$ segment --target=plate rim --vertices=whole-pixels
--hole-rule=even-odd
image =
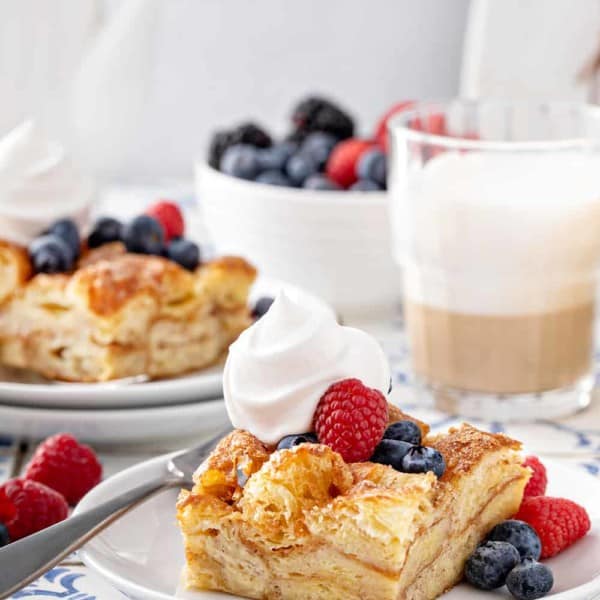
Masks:
[[[150,589],[116,574],[102,564],[101,560],[88,551],[88,546],[92,546],[95,540],[91,540],[88,544],[79,550],[79,555],[82,561],[87,567],[110,583],[115,588],[127,595],[131,593],[138,597],[150,600],[178,600],[177,596]],[[175,455],[180,451],[163,454],[159,456],[136,464],[114,475],[101,483],[82,499],[75,509],[73,515],[79,514],[88,508],[93,508],[95,504],[94,499],[97,492],[108,480],[117,485],[122,479],[127,480],[132,472],[158,467],[159,464],[166,464],[170,457]],[[591,580],[581,585],[546,597],[552,600],[585,600],[595,598],[600,592],[600,573]],[[561,463],[551,458],[544,458],[545,466],[575,474],[581,478],[591,482],[600,489],[600,481],[589,474],[570,465]],[[600,515],[591,514],[592,526],[600,524]],[[243,597],[214,591],[225,598],[230,597],[239,600],[243,600]],[[207,594],[212,591],[206,590]]]

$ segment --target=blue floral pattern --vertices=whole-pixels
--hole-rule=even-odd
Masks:
[[[51,570],[45,575],[37,581],[24,589],[11,596],[15,600],[23,598],[49,598],[75,600],[97,600],[97,597],[81,591],[76,585],[79,579],[86,577],[83,573],[76,573],[65,567],[59,567]]]

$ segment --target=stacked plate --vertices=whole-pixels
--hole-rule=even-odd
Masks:
[[[68,431],[82,440],[95,443],[106,442],[143,442],[197,435],[203,431],[221,426],[227,421],[222,395],[222,364],[191,374],[166,380],[150,381],[143,376],[102,383],[70,383],[54,382],[10,371],[0,372],[0,435],[13,435],[33,439],[42,438],[60,431]],[[252,289],[251,302],[262,296],[274,296],[282,289],[299,303],[312,306],[317,310],[331,310],[321,299],[297,287],[277,280],[259,278]]]

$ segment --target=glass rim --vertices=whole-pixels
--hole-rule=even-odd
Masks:
[[[401,131],[406,140],[453,149],[523,152],[536,151],[551,151],[577,149],[600,148],[600,105],[575,101],[484,99],[471,99],[455,98],[447,100],[434,100],[416,101],[413,106],[392,117],[387,124],[388,135],[393,135],[394,131]],[[484,140],[464,138],[422,131],[411,127],[410,121],[421,116],[423,109],[428,109],[433,112],[447,109],[456,104],[465,106],[516,107],[525,107],[551,110],[555,108],[571,109],[587,113],[599,121],[599,137],[566,137],[561,139],[535,140]]]

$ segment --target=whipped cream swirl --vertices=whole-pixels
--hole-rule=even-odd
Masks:
[[[242,334],[230,348],[224,371],[224,396],[229,417],[236,428],[245,429],[267,444],[274,444],[287,435],[311,431],[314,412],[321,396],[332,383],[347,378],[358,378],[367,386],[387,393],[390,377],[389,365],[386,356],[376,340],[366,333],[355,328],[340,326],[332,313],[319,307],[299,305],[286,294],[281,292],[265,315]]]
[[[68,158],[63,147],[46,139],[32,120],[28,120],[18,126],[0,140],[0,238],[19,244],[26,245],[58,218],[67,217],[74,219],[81,227],[84,223],[87,217],[92,198],[92,183],[76,169]]]

